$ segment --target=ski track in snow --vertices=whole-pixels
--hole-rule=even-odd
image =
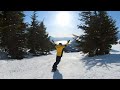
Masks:
[[[106,55],[91,57],[86,57],[88,56],[81,53],[82,52],[66,53],[64,52],[63,56],[61,59],[61,61],[58,66],[58,71],[54,72],[51,72],[52,66],[55,61],[56,57],[56,55],[55,51],[52,51],[52,55],[42,56],[36,57],[26,58],[22,60],[0,60],[0,79],[120,79],[120,44],[116,44],[118,45],[113,45],[110,54]]]

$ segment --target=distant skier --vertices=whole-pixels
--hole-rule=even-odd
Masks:
[[[57,61],[53,64],[52,68],[52,72],[56,71],[57,70],[57,66],[59,63],[63,54],[63,49],[69,44],[70,40],[67,41],[67,44],[63,45],[61,44],[63,43],[59,43],[58,45],[55,44],[53,40],[52,39],[53,44],[54,44],[57,51],[56,60]]]

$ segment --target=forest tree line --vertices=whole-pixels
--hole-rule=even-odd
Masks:
[[[7,55],[9,58],[16,59],[20,59],[24,58],[24,54],[25,54],[27,50],[34,55],[44,55],[49,53],[49,51],[53,49],[53,45],[50,41],[50,38],[47,32],[46,31],[46,26],[44,25],[44,21],[38,21],[37,18],[36,12],[34,11],[32,16],[31,17],[31,23],[25,23],[24,20],[25,15],[23,11],[1,11],[0,14],[0,47],[1,51],[7,53]]]
[[[9,58],[16,59],[22,59],[27,51],[27,50],[34,55],[44,55],[49,54],[50,51],[54,49],[54,45],[51,43],[49,35],[46,31],[47,27],[45,26],[44,21],[38,21],[37,18],[37,13],[34,11],[31,17],[31,23],[25,23],[24,20],[25,15],[23,11],[0,11],[0,50],[3,52],[7,53],[7,55]],[[79,13],[79,17],[80,23],[81,21],[83,22],[79,24],[81,25],[75,25],[79,28],[77,29],[81,29],[84,31],[84,35],[79,36],[79,37],[80,38],[75,41],[80,45],[76,46],[79,48],[83,48],[80,50],[84,53],[88,53],[88,56],[92,56],[99,55],[109,54],[110,50],[111,50],[112,44],[116,44],[118,39],[117,36],[118,31],[118,27],[116,27],[116,21],[111,18],[107,13],[106,11],[83,11]]]

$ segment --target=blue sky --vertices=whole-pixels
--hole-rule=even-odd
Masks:
[[[73,33],[74,34],[79,35],[83,34],[83,31],[77,28],[77,25],[81,23],[80,22],[78,19],[79,17],[78,15],[79,11],[37,11],[37,17],[38,15],[37,19],[40,21],[42,21],[44,18],[44,23],[47,28],[47,30],[46,30],[49,34],[50,36],[57,37],[71,37]],[[108,11],[108,13],[115,21],[116,19],[116,23],[117,27],[119,27],[120,29],[120,11]],[[33,12],[34,11],[26,11],[24,12],[26,16],[25,17],[25,22],[31,23],[29,22],[31,22],[31,18],[30,18]]]

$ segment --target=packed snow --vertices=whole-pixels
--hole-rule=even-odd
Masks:
[[[42,56],[25,58],[21,60],[9,60],[1,58],[0,63],[0,79],[120,79],[120,44],[116,44],[118,45],[113,45],[110,54],[106,55],[92,57],[88,57],[81,52],[64,53],[60,63],[59,63],[58,67],[58,71],[54,72],[51,72],[51,70],[52,66],[55,61],[56,57],[56,51],[52,51],[51,53],[53,53],[50,55]],[[4,57],[4,55],[1,56]]]

